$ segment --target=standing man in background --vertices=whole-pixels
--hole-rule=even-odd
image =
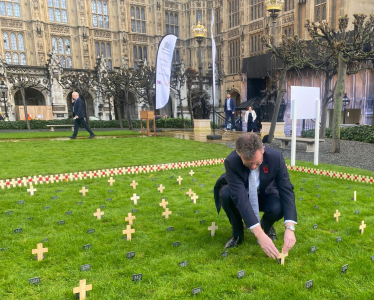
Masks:
[[[235,110],[235,103],[234,99],[231,98],[231,94],[229,93],[227,93],[227,97],[225,100],[224,110],[225,114],[225,127],[224,129],[226,132],[227,128],[227,124],[230,116],[231,118],[231,123],[232,125],[231,130],[236,131],[235,128],[235,122],[234,118]]]
[[[90,133],[90,137],[89,138],[91,139],[95,137],[95,135],[89,127],[86,122],[84,118],[85,118],[85,112],[83,102],[81,98],[79,98],[79,94],[77,92],[73,92],[72,95],[73,109],[73,113],[75,121],[74,126],[74,131],[73,135],[68,138],[75,139],[76,139],[80,125],[81,125]]]

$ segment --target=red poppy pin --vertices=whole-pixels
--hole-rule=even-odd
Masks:
[[[270,171],[269,170],[267,166],[266,164],[263,168],[264,173],[266,174]]]

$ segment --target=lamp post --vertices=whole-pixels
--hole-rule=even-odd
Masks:
[[[343,119],[343,124],[345,124],[346,112],[346,108],[350,103],[350,101],[348,97],[347,96],[347,92],[346,90],[344,96],[342,100],[343,104],[343,114],[344,112]]]
[[[0,90],[2,93],[4,103],[5,111],[5,117],[8,118],[9,118],[8,115],[6,102],[5,98],[5,94],[8,90],[8,87],[5,85],[4,80],[2,80],[0,86]]]
[[[194,37],[198,43],[198,47],[199,65],[199,92],[201,97],[203,94],[203,76],[202,69],[203,69],[202,65],[201,48],[201,44],[203,40],[206,36],[207,31],[205,27],[199,23],[201,22],[199,21],[198,20],[198,24],[194,26],[192,26],[192,30]]]

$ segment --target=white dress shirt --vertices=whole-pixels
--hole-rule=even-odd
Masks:
[[[230,107],[231,99],[232,98],[228,98],[227,101],[227,105],[226,109],[227,111],[231,111],[231,105]]]

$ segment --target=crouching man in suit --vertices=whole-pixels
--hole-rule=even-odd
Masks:
[[[285,226],[283,253],[287,253],[296,243],[294,224],[297,224],[297,215],[295,201],[295,196],[282,153],[271,148],[263,146],[260,137],[254,133],[244,133],[236,140],[236,149],[225,160],[226,173],[217,180],[214,190],[214,197],[218,213],[223,208],[232,226],[232,236],[226,244],[226,248],[236,247],[243,242],[244,232],[243,219],[246,228],[249,228],[256,237],[263,251],[270,257],[274,259],[279,258],[279,252],[273,242],[277,237],[273,225],[277,221],[284,218]],[[260,211],[265,212],[260,221]]]

